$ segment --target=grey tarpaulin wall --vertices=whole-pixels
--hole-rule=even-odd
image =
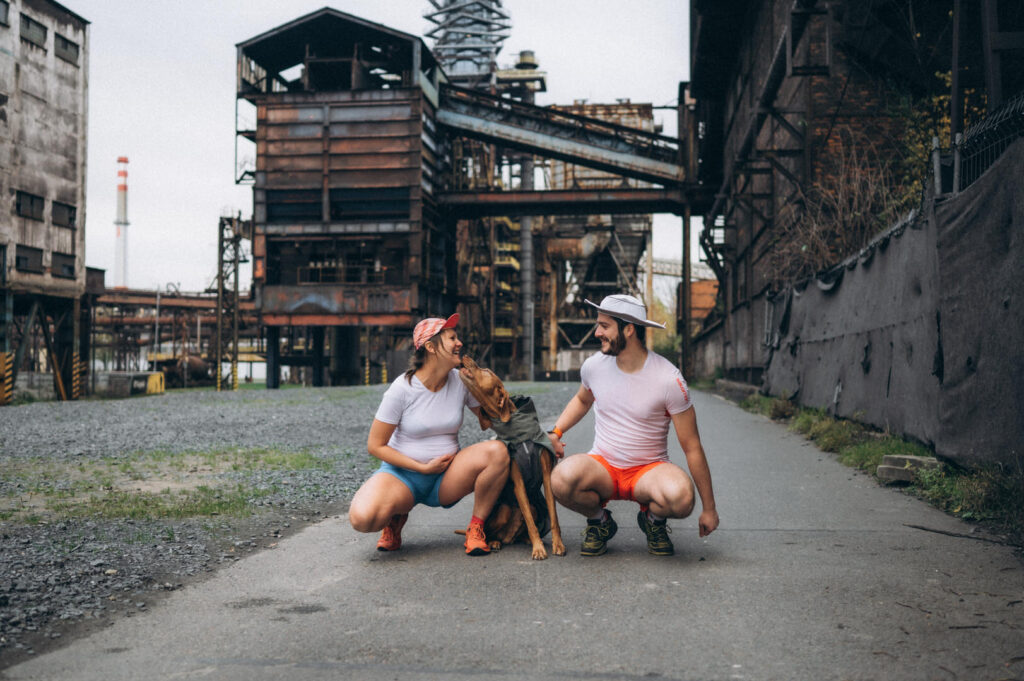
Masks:
[[[940,456],[967,465],[985,461],[1023,465],[1024,409],[1020,394],[1024,381],[1024,312],[1021,308],[1024,274],[1024,140],[1019,140],[977,181],[958,195],[924,202],[923,210],[885,232],[863,251],[836,268],[786,290],[774,299],[765,325],[769,355],[764,388],[772,395],[790,394],[802,405],[824,407],[837,416],[849,417],[916,438],[933,446]]]

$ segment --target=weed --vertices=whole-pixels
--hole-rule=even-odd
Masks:
[[[888,455],[919,456],[928,457],[932,456],[931,451],[923,446],[892,435],[886,435],[881,437],[871,438],[843,449],[839,453],[839,461],[845,465],[867,471],[874,471],[882,462],[883,457]]]
[[[801,434],[808,435],[815,424],[824,419],[828,418],[823,410],[815,408],[805,408],[799,410],[792,422],[791,429]]]
[[[740,402],[740,407],[751,412],[761,414],[766,416],[770,413],[772,398],[756,393],[751,393]]]
[[[796,412],[796,405],[785,396],[772,399],[770,403],[768,416],[774,420],[783,420],[791,418]]]
[[[865,436],[865,431],[863,427],[851,421],[823,418],[811,426],[808,435],[823,451],[836,453],[863,440]]]
[[[981,520],[994,521],[998,528],[1014,535],[1018,543],[1024,536],[1024,473],[1019,471],[1007,473],[992,465],[982,466],[972,470],[959,470],[943,464],[936,469],[919,471],[914,489],[923,498],[942,509],[967,520]]]
[[[138,520],[165,518],[179,518],[221,515],[244,516],[250,515],[252,511],[250,499],[263,495],[258,491],[254,491],[239,484],[233,489],[221,489],[201,486],[193,490],[184,490],[174,493],[166,489],[162,493],[111,491],[101,496],[92,496],[88,501],[81,503],[54,503],[49,507],[58,514],[75,517],[128,518]]]

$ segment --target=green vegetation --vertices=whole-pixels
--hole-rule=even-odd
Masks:
[[[910,491],[940,509],[965,520],[984,521],[992,530],[1008,535],[1011,543],[1024,547],[1024,468],[1008,471],[990,465],[968,470],[942,463],[936,468],[919,470]],[[835,453],[842,464],[873,474],[886,455],[931,457],[935,454],[927,447],[892,434],[877,432],[853,420],[832,418],[823,409],[798,407],[788,399],[752,394],[739,403],[746,410],[789,423],[789,429],[810,438],[823,451]]]
[[[7,465],[0,473],[0,519],[39,523],[44,517],[87,517],[144,519],[250,514],[253,500],[272,492],[227,479],[233,474],[272,470],[276,471],[333,470],[334,461],[307,450],[288,451],[272,448],[225,448],[206,451],[175,452],[167,450],[137,451],[124,456],[85,461],[56,462],[40,457]]]
[[[234,488],[223,489],[200,486],[194,489],[174,491],[166,489],[158,493],[112,490],[100,496],[91,496],[86,502],[55,502],[49,508],[60,516],[71,517],[127,518],[134,519],[180,518],[221,515],[244,516],[252,514],[251,499],[267,493],[250,489],[238,483]]]

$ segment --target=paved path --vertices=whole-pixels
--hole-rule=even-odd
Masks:
[[[712,467],[722,525],[709,539],[698,538],[695,517],[673,524],[677,556],[662,559],[647,555],[630,503],[611,504],[621,528],[605,557],[585,559],[577,555],[583,521],[564,509],[561,516],[570,555],[533,563],[524,544],[485,558],[465,558],[453,530],[465,525],[470,507],[464,502],[451,511],[416,509],[404,533],[406,548],[392,555],[374,551],[375,537],[353,533],[344,518],[331,518],[169,597],[155,608],[6,671],[9,679],[397,679],[430,680],[473,679],[1001,679],[1024,678],[1024,582],[1021,562],[1005,546],[909,528],[908,523],[966,535],[972,528],[840,465],[783,427],[707,394],[695,394],[698,419]],[[572,451],[589,445],[590,424],[587,420],[566,437]],[[683,461],[676,443],[671,456]]]

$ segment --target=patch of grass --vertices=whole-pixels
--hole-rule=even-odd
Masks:
[[[884,456],[892,455],[931,457],[932,453],[929,449],[919,444],[907,441],[894,435],[885,435],[881,437],[871,438],[845,448],[839,452],[839,461],[848,466],[872,472],[880,465]]]
[[[769,416],[772,398],[756,393],[751,393],[740,402],[739,406],[747,411],[767,416]]]
[[[823,451],[837,453],[848,447],[855,445],[864,440],[866,433],[864,427],[852,421],[824,418],[813,424],[807,434]]]
[[[796,406],[785,394],[781,397],[772,399],[769,410],[768,416],[774,420],[785,420],[791,418],[796,412]]]
[[[51,510],[68,517],[128,518],[138,520],[147,520],[165,518],[181,518],[226,515],[241,517],[252,514],[251,498],[263,495],[257,490],[252,490],[240,484],[233,488],[216,488],[201,486],[191,490],[183,490],[175,493],[168,490],[158,493],[112,490],[101,496],[93,496],[84,503],[69,503],[59,502],[52,505]]]
[[[751,393],[740,402],[740,407],[748,411],[766,416],[774,420],[784,420],[793,416],[796,412],[796,406],[789,400],[787,396],[777,397],[766,396],[758,393]]]
[[[958,470],[945,464],[935,469],[918,471],[918,479],[913,488],[917,494],[939,508],[964,519],[988,521],[994,524],[997,529],[1008,533],[1019,546],[1024,538],[1024,470],[1007,472],[994,465],[982,466],[972,470]]]
[[[793,418],[790,428],[794,431],[804,435],[808,435],[813,426],[821,420],[829,418],[825,412],[821,409],[804,407],[800,409]]]

